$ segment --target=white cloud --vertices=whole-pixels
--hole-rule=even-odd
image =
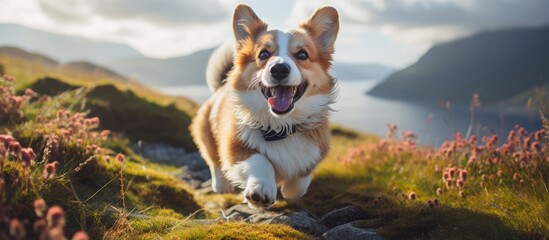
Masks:
[[[434,43],[453,39],[482,30],[512,27],[535,26],[549,23],[549,0],[359,0],[282,0],[270,2],[259,0],[244,0],[250,4],[261,17],[269,21],[273,27],[294,27],[309,17],[316,8],[323,5],[332,5],[339,9],[341,21],[340,33],[336,44],[337,52],[334,58],[341,61],[366,62],[373,61],[400,67],[411,63],[416,59]],[[82,36],[87,38],[127,43],[146,55],[154,57],[168,57],[191,53],[202,48],[212,47],[232,38],[230,18],[233,7],[242,0],[206,0],[200,1],[162,0],[0,0],[0,22],[17,23],[28,27],[56,33]]]
[[[298,0],[294,5],[291,16],[288,21],[293,22],[306,16],[319,6],[324,5],[330,5],[336,7],[340,14],[341,28],[338,42],[357,42],[346,38],[357,38],[350,33],[357,33],[363,31],[379,31],[398,45],[404,46],[406,52],[394,53],[395,58],[388,61],[400,66],[411,63],[414,59],[409,56],[418,57],[436,42],[442,42],[465,36],[479,31],[505,28],[538,26],[549,24],[549,15],[547,11],[549,7],[549,1],[545,0],[400,0],[383,1],[379,0],[326,0],[316,1]],[[364,43],[368,45],[368,39],[357,39]],[[358,50],[357,54],[368,55],[368,53]],[[349,53],[349,59],[358,58]],[[406,60],[402,60],[401,56],[408,56]],[[339,49],[346,46],[339,44]],[[385,49],[389,52],[395,49]]]
[[[214,46],[227,39],[231,35],[230,20],[230,13],[234,4],[218,0],[196,1],[148,0],[99,0],[95,1],[79,0],[0,0],[0,22],[16,23],[28,27],[56,33],[80,36],[93,39],[127,43],[146,55],[153,57],[171,57],[190,53],[200,49]]]
[[[92,1],[84,0],[38,0],[39,7],[47,14],[62,20],[74,20],[78,21],[85,20],[91,15],[100,16],[106,19],[121,20],[134,20],[139,19],[159,25],[175,26],[192,23],[206,23],[215,22],[226,19],[229,15],[227,9],[222,7],[217,0],[185,1],[163,0],[96,0]]]

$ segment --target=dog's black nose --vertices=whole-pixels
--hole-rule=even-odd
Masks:
[[[285,78],[290,74],[290,66],[286,63],[279,63],[270,68],[270,72],[272,77],[280,81]]]

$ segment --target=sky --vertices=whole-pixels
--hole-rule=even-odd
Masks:
[[[340,15],[340,30],[336,44],[335,60],[342,62],[365,63],[378,63],[400,68],[413,64],[426,51],[435,44],[470,35],[480,31],[521,27],[535,27],[549,24],[549,0],[316,0],[278,0],[274,1],[260,0],[99,0],[0,0],[0,23],[13,23],[40,30],[128,44],[148,57],[163,58],[185,55],[201,49],[214,47],[233,38],[231,20],[233,7],[240,3],[245,3],[251,6],[260,18],[269,23],[270,28],[293,28],[306,19],[320,6],[329,5],[336,7]]]

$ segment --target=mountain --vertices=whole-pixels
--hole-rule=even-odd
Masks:
[[[535,88],[549,83],[549,39],[549,26],[537,28],[500,30],[484,32],[468,37],[441,44],[436,45],[429,50],[414,64],[407,68],[392,74],[384,81],[370,90],[368,94],[381,97],[415,101],[432,102],[442,99],[461,104],[469,104],[474,93],[478,93],[482,102],[489,104],[508,100]]]
[[[111,70],[106,68],[89,62],[83,61],[76,61],[74,62],[68,62],[62,66],[64,72],[70,72],[76,74],[98,75],[125,81],[129,80],[125,77]]]
[[[35,30],[12,24],[0,24],[0,45],[7,45],[25,49],[34,52],[38,52],[64,63],[69,62],[75,62],[69,66],[91,71],[89,66],[84,66],[81,62],[86,62],[95,66],[100,65],[107,66],[116,72],[151,86],[201,85],[205,85],[205,69],[210,55],[214,49],[207,49],[198,51],[189,55],[164,59],[150,58],[143,55],[128,45],[109,42],[92,40],[84,38]],[[350,64],[336,62],[333,69],[339,79],[346,80],[381,79],[393,72],[393,68],[377,64]],[[81,66],[72,66],[79,61]]]
[[[96,64],[84,61],[80,61],[61,63],[51,58],[40,53],[29,52],[15,47],[8,46],[2,47],[0,45],[0,57],[7,57],[11,59],[17,59],[22,60],[26,64],[30,63],[36,66],[40,66],[46,69],[63,73],[73,77],[77,77],[82,75],[91,76],[97,79],[106,77],[112,80],[125,82],[129,81],[127,78],[111,70]]]
[[[59,62],[53,59],[43,55],[36,53],[27,52],[27,51],[14,47],[8,46],[4,46],[6,47],[0,47],[0,55],[3,55],[8,56],[26,61],[34,64],[38,64],[47,67],[57,67],[59,64]]]
[[[6,45],[13,46],[25,49],[29,51],[39,52],[62,62],[75,61],[88,61],[96,63],[103,64],[114,59],[118,59],[143,56],[143,55],[128,45],[89,39],[85,38],[41,31],[28,28],[14,24],[0,24],[0,45]]]

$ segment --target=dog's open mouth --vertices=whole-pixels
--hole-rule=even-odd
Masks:
[[[295,103],[301,98],[305,91],[308,85],[306,81],[302,81],[301,85],[295,86],[280,86],[282,85],[272,87],[262,86],[261,90],[263,94],[266,98],[270,106],[272,111],[277,114],[284,114],[290,112],[293,108]]]

